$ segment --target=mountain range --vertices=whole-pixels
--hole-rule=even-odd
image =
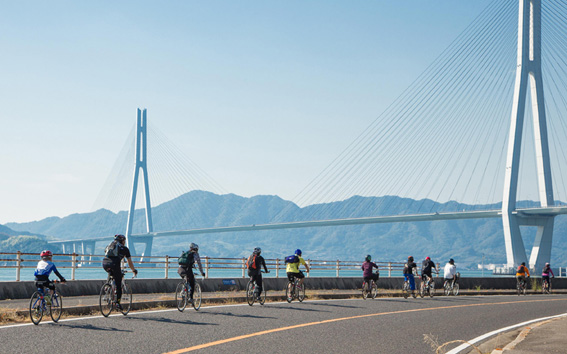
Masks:
[[[366,254],[372,254],[374,259],[381,261],[402,261],[412,254],[417,260],[429,256],[436,262],[443,263],[452,257],[463,267],[475,267],[484,259],[485,263],[505,263],[506,259],[501,218],[479,219],[324,227],[266,231],[236,232],[160,238],[154,240],[153,255],[176,255],[192,241],[200,244],[200,254],[215,257],[240,257],[249,255],[254,247],[261,247],[266,258],[284,257],[300,247],[309,259],[321,259],[362,260]],[[429,200],[416,200],[394,196],[374,197],[355,196],[344,201],[313,205],[302,208],[277,196],[262,195],[248,198],[230,194],[222,195],[201,191],[193,191],[152,208],[154,231],[185,230],[199,228],[261,224],[289,221],[322,220],[340,218],[391,215],[414,214],[432,211],[479,210],[500,209],[499,204],[481,206],[461,204],[455,202],[439,203]],[[127,217],[126,210],[116,213],[103,209],[91,213],[73,214],[62,218],[52,217],[37,221],[22,223],[9,223],[3,226],[18,234],[25,232],[60,239],[82,239],[124,233]],[[562,255],[567,249],[567,243],[564,236],[567,230],[567,217],[558,215],[555,224],[552,262],[558,266],[564,262]],[[135,211],[133,234],[144,233],[146,228],[144,209]],[[535,235],[535,228],[522,228],[524,243],[530,251]],[[536,206],[536,202],[524,201],[521,206]],[[105,245],[98,243],[97,248],[101,252]]]

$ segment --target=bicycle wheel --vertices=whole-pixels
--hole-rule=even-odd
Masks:
[[[525,283],[524,284],[522,288],[522,293],[525,297],[527,291],[527,287]]]
[[[185,282],[182,281],[177,285],[176,290],[175,298],[177,306],[177,309],[181,312],[183,312],[186,307],[188,299],[186,285],[185,287]]]
[[[290,282],[288,282],[288,284],[286,288],[286,299],[288,303],[291,303],[293,299],[294,293],[294,283]]]
[[[421,298],[423,298],[425,294],[425,284],[422,282],[420,285],[419,294]]]
[[[453,287],[453,295],[456,296],[459,294],[459,284],[457,283],[455,283]]]
[[[106,283],[102,286],[99,299],[99,307],[101,312],[104,317],[108,317],[111,312],[112,312],[112,308],[114,297],[113,290],[111,284],[107,283]]]
[[[40,322],[43,316],[43,312],[41,296],[37,291],[32,294],[29,307],[30,318],[33,324],[37,326]]]
[[[433,281],[430,283],[429,290],[429,294],[430,298],[433,298],[435,293],[435,283]]]
[[[305,285],[303,284],[300,286],[296,286],[297,293],[297,297],[300,303],[301,302],[305,299]]]
[[[62,312],[62,296],[55,290],[52,296],[51,295],[50,315],[53,321],[56,322],[60,319]]]
[[[402,293],[404,298],[407,299],[409,296],[409,286],[408,282],[404,282],[402,289]]]
[[[248,303],[251,307],[254,303],[255,299],[254,293],[255,289],[255,284],[251,281],[249,281],[247,285],[246,297]]]
[[[122,309],[120,310],[123,315],[127,315],[130,311],[132,302],[132,291],[129,285],[124,282],[122,284],[122,290],[121,305]]]
[[[366,300],[368,296],[367,283],[365,282],[363,282],[362,289],[362,296],[364,300]]]
[[[450,295],[450,287],[448,282],[446,280],[443,287],[444,287],[444,295],[446,296]]]
[[[375,299],[377,297],[378,291],[377,285],[374,283],[372,283],[371,289],[371,293],[372,299]]]
[[[521,283],[519,282],[517,282],[517,294],[518,296],[521,295]]]
[[[202,296],[200,284],[196,282],[195,285],[193,299],[193,305],[192,303],[193,308],[197,311],[200,309],[202,301]]]
[[[260,297],[260,305],[264,305],[266,300],[267,294],[267,292],[265,288],[262,291],[262,295]]]

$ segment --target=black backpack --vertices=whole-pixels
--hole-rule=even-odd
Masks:
[[[190,251],[183,251],[181,255],[178,260],[178,264],[182,266],[192,266],[194,262],[194,253]]]

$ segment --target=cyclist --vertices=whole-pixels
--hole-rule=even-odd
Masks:
[[[520,266],[518,266],[516,274],[516,277],[518,282],[523,282],[525,285],[526,279],[530,277],[530,274],[528,269],[525,264],[525,262],[522,262]]]
[[[178,269],[178,274],[183,278],[187,280],[191,287],[189,297],[189,302],[193,305],[193,299],[195,283],[195,278],[192,269],[195,261],[198,265],[201,276],[205,276],[202,266],[200,257],[198,251],[199,247],[196,243],[191,243],[190,248],[187,254],[188,260],[185,265],[180,265]]]
[[[255,247],[252,254],[248,259],[247,266],[248,264],[248,276],[250,277],[250,281],[255,281],[257,286],[256,287],[254,296],[259,300],[263,289],[262,275],[261,268],[263,267],[266,273],[270,273],[269,272],[266,265],[265,260],[261,255],[261,247]]]
[[[553,279],[554,278],[554,274],[550,266],[550,263],[546,263],[542,271],[542,282],[543,282],[547,281],[549,285],[550,283],[550,273]]]
[[[379,275],[372,272],[373,268],[379,269],[377,264],[373,262],[371,262],[371,255],[367,255],[364,262],[362,264],[361,268],[363,272],[363,276],[364,282],[365,282],[370,285],[372,279],[376,282],[378,281]]]
[[[435,269],[436,273],[438,273],[438,269],[437,269],[435,264],[431,259],[428,255],[422,263],[421,278],[423,284],[428,284],[429,282],[432,278],[432,270]]]
[[[121,263],[122,259],[126,258],[128,265],[134,274],[138,274],[131,259],[131,255],[128,247],[125,246],[126,237],[121,234],[116,234],[114,239],[105,249],[105,256],[102,262],[103,269],[114,278],[116,285],[116,294],[117,302],[116,306],[119,310],[123,310],[120,303],[122,294],[122,286],[121,286],[123,275],[121,268]]]
[[[415,284],[414,273],[416,272],[417,266],[414,260],[413,256],[409,256],[407,261],[404,266],[403,273],[404,277],[404,281],[408,281],[409,279],[410,288],[412,292],[412,296],[415,298],[416,297],[415,292]]]
[[[59,273],[55,265],[52,261],[52,252],[48,250],[43,250],[40,255],[41,259],[38,263],[36,269],[34,273],[35,279],[35,285],[42,294],[46,286],[49,290],[50,288],[49,295],[52,295],[55,288],[54,283],[48,279],[52,271],[59,278],[62,283],[66,282],[65,278]],[[47,300],[49,303],[49,298]]]
[[[299,268],[302,263],[305,267],[308,274],[309,272],[309,267],[301,256],[303,252],[298,248],[295,252],[295,256],[297,256],[298,262],[286,262],[286,270],[289,282],[293,282],[295,277],[299,279],[298,287],[301,287],[304,281],[305,276]]]
[[[456,267],[454,263],[454,260],[451,258],[444,268],[444,278],[445,282],[450,281],[452,282],[452,287],[456,279]]]

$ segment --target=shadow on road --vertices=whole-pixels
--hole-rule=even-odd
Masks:
[[[309,303],[309,305],[324,306],[332,307],[349,308],[362,308],[358,306],[346,305],[342,305],[327,303],[319,303],[311,302],[313,303]]]
[[[210,323],[196,322],[189,319],[185,321],[175,320],[170,318],[160,317],[126,317],[123,319],[130,321],[145,321],[160,322],[164,323],[181,324],[203,325],[219,325],[215,323]]]
[[[126,332],[133,332],[132,330],[128,330],[120,329],[113,327],[103,327],[95,326],[91,324],[75,324],[60,323],[56,324],[52,324],[61,327],[65,327],[73,329],[95,330],[99,331]]]
[[[219,316],[217,315],[224,316],[235,317],[244,318],[248,318],[267,319],[276,319],[276,317],[266,316],[262,316],[246,314],[236,314],[229,312],[201,312],[201,314],[206,315],[204,314],[208,315]]]

